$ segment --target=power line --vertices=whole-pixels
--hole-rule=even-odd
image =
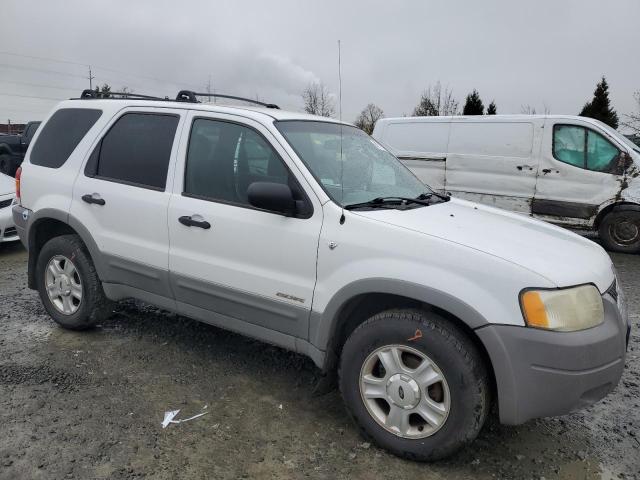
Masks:
[[[14,97],[29,98],[46,100],[61,101],[65,99],[60,98],[47,97],[28,95],[16,94],[0,92],[0,96],[7,96]]]
[[[81,87],[77,87],[72,88],[68,87],[64,87],[33,83],[21,82],[17,82],[5,80],[0,80],[0,83],[7,83],[22,86],[28,86],[45,88],[61,90],[70,91],[78,91]]]
[[[26,58],[61,63],[71,64],[81,66],[88,66],[90,65],[72,61],[55,59],[43,57],[28,55],[13,53],[12,52],[0,51],[0,55],[5,55]]]
[[[51,58],[28,55],[13,53],[12,52],[0,51],[0,55],[6,55],[31,59],[76,65],[94,69],[110,71],[124,75],[142,78],[165,84],[171,84],[185,89],[185,83],[169,79],[162,79],[146,75],[143,75],[100,65],[90,64],[66,60],[55,59]],[[35,69],[27,67],[16,66],[13,68]],[[80,76],[76,74],[66,74],[69,75]],[[47,71],[50,73],[55,73],[52,71]],[[63,72],[55,72],[59,74]]]
[[[72,77],[79,78],[86,78],[82,75],[78,74],[73,74],[65,72],[56,71],[31,67],[13,65],[9,64],[0,63],[0,67],[3,67],[13,69],[18,69],[23,70],[34,71],[46,73]]]

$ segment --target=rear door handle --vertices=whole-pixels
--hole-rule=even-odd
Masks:
[[[191,216],[183,216],[179,217],[178,221],[182,224],[189,227],[196,227],[204,229],[210,229],[211,225],[210,223],[206,221],[201,219],[200,215],[195,215]]]
[[[90,204],[94,204],[102,206],[106,203],[104,199],[101,198],[99,194],[95,193],[91,194],[86,194],[81,197],[83,201]]]
[[[533,169],[533,167],[529,165],[518,165],[516,168],[520,171],[524,170],[528,170],[532,171]]]

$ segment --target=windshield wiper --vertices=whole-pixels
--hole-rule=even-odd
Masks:
[[[346,205],[344,209],[351,210],[359,208],[376,207],[385,207],[395,205],[406,205],[410,203],[418,204],[427,206],[432,204],[427,199],[402,197],[391,196],[389,197],[377,197],[366,202],[363,202]]]
[[[441,194],[434,192],[426,192],[428,193],[423,193],[416,197],[419,200],[428,200],[434,197],[436,197],[440,199],[444,202],[448,201],[452,198],[449,195]]]

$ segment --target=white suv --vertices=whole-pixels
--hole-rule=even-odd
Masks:
[[[351,125],[328,119],[271,109],[197,104],[193,92],[181,92],[177,101],[84,98],[62,102],[40,127],[18,174],[19,202],[12,211],[21,239],[29,251],[28,285],[38,290],[44,306],[56,322],[69,329],[87,329],[109,314],[109,302],[131,297],[307,355],[325,373],[325,387],[338,374],[339,387],[349,411],[366,436],[402,457],[429,461],[447,456],[476,437],[494,400],[502,423],[518,424],[537,417],[563,414],[601,399],[616,386],[623,370],[629,328],[621,292],[609,257],[598,245],[557,227],[516,214],[436,194],[374,140]]]

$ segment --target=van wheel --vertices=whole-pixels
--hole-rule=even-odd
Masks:
[[[607,250],[625,253],[636,253],[640,252],[640,211],[627,208],[612,211],[606,215],[600,224],[599,229],[599,235],[603,245]]]
[[[473,441],[483,426],[490,407],[490,383],[486,367],[480,353],[466,334],[448,320],[434,313],[413,309],[388,310],[375,315],[355,329],[346,342],[340,358],[339,375],[340,390],[350,414],[365,436],[384,448],[403,458],[421,461],[433,461],[446,457]]]
[[[12,164],[10,156],[6,154],[2,154],[4,155],[0,155],[0,172],[6,175],[13,176],[14,176],[15,173],[12,168]]]
[[[75,330],[83,330],[91,327],[108,316],[110,312],[110,304],[104,293],[103,288],[89,254],[81,240],[77,235],[62,235],[49,240],[42,248],[38,257],[36,268],[37,285],[40,297],[45,308],[51,317],[60,325],[65,328]]]

